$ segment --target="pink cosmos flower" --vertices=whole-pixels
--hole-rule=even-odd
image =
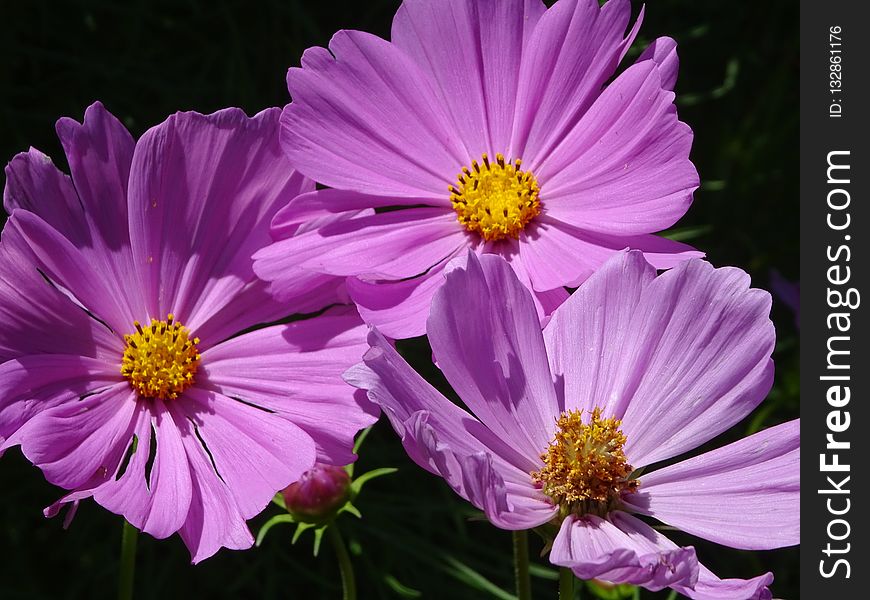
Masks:
[[[547,314],[567,297],[563,286],[577,286],[615,252],[628,247],[642,250],[653,265],[665,269],[699,253],[684,245],[651,234],[672,226],[688,209],[699,178],[688,157],[693,132],[677,118],[672,90],[679,67],[673,39],[657,38],[635,63],[609,82],[638,32],[640,17],[625,36],[631,14],[629,0],[612,0],[600,8],[597,0],[560,0],[548,9],[541,0],[404,0],[393,21],[391,42],[359,31],[339,31],[326,48],[310,48],[286,78],[293,102],[283,110],[282,145],[297,170],[332,188],[302,195],[273,224],[276,243],[257,254],[255,269],[260,278],[279,282],[287,279],[287,265],[348,277],[348,289],[363,318],[393,338],[422,335],[432,296],[441,284],[445,264],[469,250],[506,257],[521,281],[533,290],[540,315]],[[322,213],[354,216],[339,223],[331,223],[290,238],[281,231]]]
[[[365,333],[359,316],[350,308],[333,308],[317,318],[250,330],[257,325],[334,302],[341,286],[331,277],[299,273],[310,294],[280,305],[252,272],[250,255],[269,241],[268,225],[278,208],[314,184],[291,169],[278,144],[278,108],[249,117],[236,108],[209,115],[177,113],[136,141],[98,102],[88,109],[83,123],[61,118],[56,127],[70,166],[72,178],[57,170],[46,155],[34,150],[16,156],[6,169],[5,207],[11,216],[2,233],[0,257],[0,452],[16,444],[51,483],[72,491],[45,511],[54,515],[62,505],[89,497],[142,530],[162,539],[178,531],[197,562],[223,548],[247,548],[254,542],[244,521],[259,513],[275,494],[320,461],[335,464],[351,462],[353,435],[375,419],[363,411],[339,375],[362,355]]]
[[[370,351],[344,378],[384,409],[410,457],[422,467],[443,477],[455,491],[484,512],[493,525],[514,530],[544,526],[554,537],[549,561],[572,569],[578,577],[632,583],[655,591],[668,586],[693,599],[770,599],[771,573],[748,580],[720,579],[698,562],[693,547],[679,547],[632,513],[644,515],[718,543],[744,549],[775,548],[799,543],[799,420],[795,420],[666,467],[639,471],[698,447],[745,418],[763,399],[772,385],[774,330],[769,318],[770,295],[749,287],[749,276],[735,268],[716,269],[701,260],[687,261],[658,277],[639,251],[631,251],[613,257],[557,309],[542,333],[531,296],[502,258],[469,254],[465,267],[452,270],[434,299],[427,332],[439,367],[471,413],[452,404],[410,368],[375,328],[369,335]]]

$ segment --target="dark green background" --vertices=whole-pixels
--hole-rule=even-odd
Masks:
[[[0,146],[5,160],[32,145],[51,155],[59,166],[66,166],[52,126],[59,116],[81,117],[86,106],[98,98],[137,135],[178,109],[208,112],[227,106],[241,106],[250,113],[288,101],[283,75],[309,45],[325,45],[335,29],[362,29],[386,36],[398,1],[322,2],[279,0],[261,2],[203,1],[3,1],[0,6]],[[771,268],[794,280],[798,269],[798,72],[797,5],[786,0],[722,2],[659,0],[648,3],[646,20],[631,58],[653,37],[669,34],[680,42],[681,70],[677,87],[680,115],[695,131],[694,159],[703,183],[689,212],[675,234],[704,250],[715,265],[737,265],[751,272],[756,286],[768,287]],[[354,549],[362,598],[414,597],[463,599],[500,598],[493,586],[511,590],[510,535],[469,517],[475,514],[440,481],[409,463],[390,429],[380,422],[363,448],[359,472],[380,466],[400,466],[400,473],[370,483],[359,503],[365,519],[344,518],[341,524]],[[69,531],[62,531],[60,519],[44,520],[40,510],[60,496],[15,449],[0,460],[0,595],[4,598],[102,598],[114,595],[121,520],[88,501],[83,504]],[[309,536],[291,547],[289,526],[272,530],[263,547],[245,552],[225,551],[193,568],[178,537],[163,541],[140,537],[137,598],[339,598],[338,574],[327,543],[318,560],[311,557]],[[760,410],[711,446],[797,416],[799,392],[797,366],[798,343],[792,314],[775,300],[773,315],[778,334],[776,387]],[[775,572],[774,597],[799,598],[797,548],[749,554],[673,533],[678,542],[696,544],[700,558],[722,576],[753,576],[767,569]],[[425,343],[411,340],[400,347],[417,368],[436,378]],[[541,558],[534,582],[536,598],[556,598],[554,573]],[[626,597],[667,598],[669,593],[629,592]],[[264,518],[252,521],[254,532]]]

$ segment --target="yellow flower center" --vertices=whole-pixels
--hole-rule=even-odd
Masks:
[[[471,169],[464,167],[458,178],[458,184],[450,187],[452,205],[458,216],[458,220],[468,231],[477,233],[487,241],[496,241],[509,237],[518,238],[520,233],[532,219],[541,212],[538,182],[531,172],[520,170],[521,160],[517,158],[512,165],[499,152],[494,163],[490,163],[487,154],[482,154],[482,165],[473,160]]]
[[[200,355],[196,346],[199,342],[199,338],[190,339],[188,329],[180,323],[174,321],[174,316],[170,313],[165,321],[152,319],[150,326],[143,328],[138,321],[133,323],[138,332],[125,336],[126,346],[122,360],[121,373],[141,396],[146,398],[173,399],[192,385],[200,360]]]
[[[553,441],[541,457],[546,465],[542,469],[531,474],[533,481],[567,514],[571,513],[580,515],[591,513],[602,516],[617,506],[622,492],[632,492],[637,489],[640,481],[628,479],[634,469],[628,463],[623,450],[626,438],[620,430],[621,421],[613,418],[601,419],[601,408],[594,408],[588,423],[581,421],[582,411],[568,411],[562,414],[557,421],[558,428]]]

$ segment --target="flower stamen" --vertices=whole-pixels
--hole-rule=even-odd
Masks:
[[[634,469],[628,464],[623,448],[626,438],[619,428],[622,421],[613,418],[601,419],[601,408],[594,408],[587,424],[581,420],[582,411],[570,410],[561,414],[557,421],[557,430],[553,441],[541,456],[545,467],[532,473],[532,480],[567,514],[571,513],[579,515],[590,513],[602,516],[617,506],[623,493],[636,491],[640,481],[628,479]]]
[[[449,187],[452,205],[458,216],[458,220],[468,231],[477,233],[487,241],[496,241],[509,237],[517,238],[530,221],[541,212],[538,183],[532,172],[520,170],[521,160],[517,159],[512,163],[506,161],[501,153],[497,154],[495,163],[491,163],[486,153],[482,155],[482,165],[473,159],[470,169],[464,166],[457,178],[457,184]]]
[[[170,313],[165,321],[152,319],[150,326],[143,327],[138,321],[134,321],[136,333],[125,335],[126,348],[122,357],[121,373],[129,382],[132,388],[145,398],[174,399],[193,384],[200,360],[200,355],[196,345],[201,341],[197,338],[189,339],[190,331],[179,322],[174,320],[174,315]]]

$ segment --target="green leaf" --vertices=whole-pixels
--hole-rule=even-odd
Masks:
[[[559,575],[557,570],[535,563],[531,563],[529,566],[529,571],[531,576],[552,581],[558,581]]]
[[[385,583],[394,591],[399,595],[406,598],[418,598],[422,596],[422,592],[404,585],[397,580],[394,576],[388,574],[383,577]]]
[[[503,600],[517,600],[516,596],[507,592],[494,584],[478,572],[452,556],[447,555],[443,557],[447,565],[446,571],[456,579],[470,587],[487,593],[491,596]]]
[[[723,180],[705,180],[700,182],[700,189],[704,191],[712,192],[716,192],[725,190],[727,186],[727,181]]]
[[[674,241],[688,241],[702,236],[712,231],[712,226],[708,225],[700,225],[702,226],[676,228],[663,232],[661,236]]]

